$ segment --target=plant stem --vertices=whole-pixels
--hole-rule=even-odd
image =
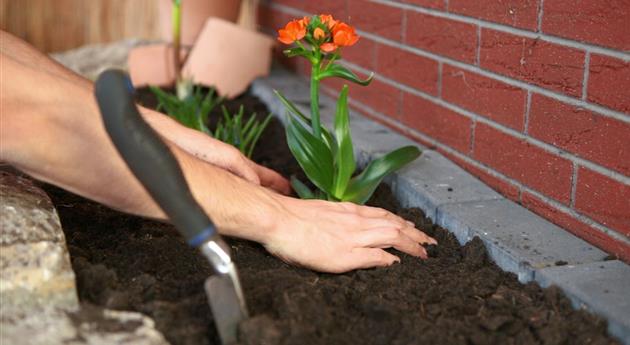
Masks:
[[[181,18],[181,0],[174,0],[172,9],[173,49],[173,57],[176,79],[177,83],[181,79],[180,62],[180,55]]]
[[[311,78],[310,93],[311,91],[311,123],[313,134],[317,139],[321,138],[320,118],[319,107],[319,75],[321,64],[321,59],[318,58],[316,63],[314,63],[312,67]]]

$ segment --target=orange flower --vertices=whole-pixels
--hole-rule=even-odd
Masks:
[[[328,53],[335,51],[338,47],[336,44],[332,43],[328,42],[330,43],[325,43],[321,45],[320,44],[320,49],[325,52]]]
[[[317,27],[318,28],[315,28],[313,32],[313,37],[316,39],[314,40],[318,40],[318,41],[324,38],[325,38],[326,34],[321,28]]]
[[[310,22],[310,17],[306,16],[305,16],[299,21],[306,27]]]
[[[332,30],[332,35],[333,41],[320,45],[320,49],[325,52],[328,53],[335,51],[339,47],[352,46],[358,41],[359,37],[355,32],[355,29],[347,24],[342,22],[338,22]]]
[[[359,37],[355,32],[354,28],[345,23],[341,22],[336,25],[333,29],[333,43],[338,46],[352,46],[358,41]]]
[[[306,34],[306,27],[304,23],[304,19],[300,20],[293,20],[288,23],[283,29],[278,30],[278,40],[285,44],[291,44],[296,41],[302,39]]]
[[[336,19],[335,21],[332,15],[327,15],[321,14],[320,16],[320,20],[323,24],[327,25],[328,29],[332,29],[338,22]]]

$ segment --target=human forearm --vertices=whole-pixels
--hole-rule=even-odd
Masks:
[[[235,148],[200,132],[184,127],[168,116],[140,106],[140,111],[145,120],[163,137],[190,154],[214,165],[227,170],[251,182],[265,186],[287,195],[290,191],[289,182],[277,173],[255,163],[248,159]],[[74,86],[82,88],[91,94],[93,89],[92,82],[73,72],[32,47],[27,43],[12,35],[0,30],[0,38],[3,42],[0,48],[2,55],[29,67],[34,71],[71,82]]]
[[[143,188],[135,181],[130,172],[119,158],[108,138],[98,117],[98,112],[89,88],[23,64],[3,54],[1,63],[3,67],[1,100],[2,110],[2,159],[36,177],[98,201],[120,209],[131,208],[135,212],[160,218],[162,212],[153,205],[131,205],[134,201],[128,196],[145,193]],[[132,193],[119,193],[105,182],[109,180],[126,182],[120,186],[122,192],[127,187]]]

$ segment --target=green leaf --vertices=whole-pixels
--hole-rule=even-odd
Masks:
[[[283,104],[289,111],[291,113],[299,118],[303,122],[310,125],[311,121],[310,117],[303,114],[296,106],[277,90],[274,90],[274,92]],[[330,132],[323,126],[321,126],[322,138],[333,154],[334,157],[336,154],[336,147],[337,145],[334,138]]]
[[[336,172],[332,194],[338,199],[342,198],[347,187],[349,181],[356,168],[355,158],[354,156],[352,140],[350,133],[348,106],[347,100],[348,94],[348,86],[344,85],[338,100],[335,119],[335,137],[338,144],[337,149],[337,154],[335,157],[335,162]]]
[[[286,132],[288,145],[292,153],[307,176],[315,186],[329,194],[332,186],[334,172],[332,152],[320,138],[316,138],[308,129],[293,116],[289,116]]]
[[[302,182],[294,176],[292,175],[290,178],[290,182],[293,189],[301,199],[315,199],[316,197],[314,193]]]
[[[248,143],[249,147],[247,148],[246,149],[246,157],[251,158],[254,149],[262,133],[268,125],[273,115],[269,114],[265,120],[261,123],[255,125],[255,127],[252,131],[252,133],[256,133],[255,134],[252,140]]]
[[[364,86],[366,86],[370,84],[374,76],[374,73],[370,73],[369,77],[365,80],[361,80],[355,73],[343,66],[335,63],[329,65],[326,69],[317,76],[317,79],[320,80],[330,77],[338,77],[355,83]]]
[[[364,204],[371,196],[384,177],[416,159],[422,153],[416,146],[405,146],[387,154],[370,162],[364,171],[360,174],[354,177],[350,182],[342,200],[354,202],[360,204]]]
[[[288,57],[303,56],[309,58],[311,55],[311,53],[302,47],[292,47],[294,48],[287,49],[282,52]]]

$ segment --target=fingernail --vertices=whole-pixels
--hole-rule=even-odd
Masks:
[[[420,256],[423,259],[427,259],[428,257],[428,255],[425,248],[423,247],[421,247],[422,249]]]
[[[410,221],[406,221],[406,224],[411,227],[414,227],[415,229],[415,225],[414,223]]]

